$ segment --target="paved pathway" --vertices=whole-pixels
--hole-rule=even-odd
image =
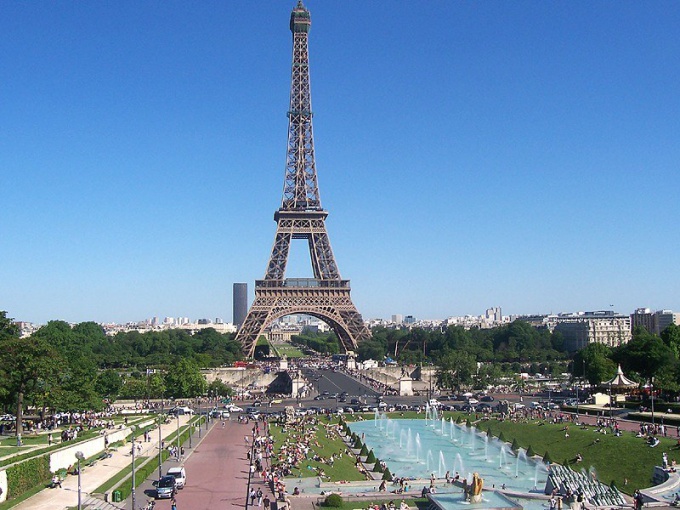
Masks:
[[[93,466],[83,468],[81,472],[81,500],[83,504],[90,499],[89,494],[123,469],[131,466],[130,444],[112,451],[113,457],[99,461]],[[12,508],[16,510],[57,510],[77,506],[78,500],[78,476],[67,476],[62,485],[63,489],[45,489],[23,502]],[[158,455],[158,433],[156,428],[151,434],[152,441],[142,443],[142,451],[136,455],[146,457]],[[161,432],[163,439],[177,430],[175,420],[169,425],[163,425]],[[181,426],[185,424],[188,417],[182,416],[179,421]],[[109,508],[116,508],[110,504]],[[100,505],[102,509],[105,505]]]
[[[244,508],[248,479],[248,464],[244,436],[250,433],[250,426],[239,424],[235,421],[226,421],[224,429],[219,421],[213,421],[208,433],[204,434],[200,442],[194,435],[194,448],[190,450],[184,446],[188,456],[183,464],[187,473],[187,483],[184,489],[180,490],[176,498],[178,510],[204,510]],[[151,482],[156,478],[154,474],[137,491],[137,506],[141,507],[146,500],[153,497],[154,491]],[[155,510],[170,510],[171,504],[170,500],[157,500]],[[176,466],[178,462],[168,461],[163,467],[164,473],[169,467]],[[254,484],[266,492],[264,484],[258,479]],[[127,501],[125,508],[131,510],[131,502]]]

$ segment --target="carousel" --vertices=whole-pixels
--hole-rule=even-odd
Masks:
[[[633,389],[638,387],[638,383],[627,378],[624,374],[620,365],[618,365],[617,372],[613,378],[609,380],[601,382],[599,386],[601,389],[606,391],[606,393],[602,392],[593,395],[596,405],[606,405],[621,401],[625,401],[625,395],[629,393]]]

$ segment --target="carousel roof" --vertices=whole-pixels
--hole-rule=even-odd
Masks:
[[[637,386],[637,383],[625,377],[622,370],[620,365],[618,365],[617,374],[611,379],[602,383],[602,386],[613,387],[633,387]]]

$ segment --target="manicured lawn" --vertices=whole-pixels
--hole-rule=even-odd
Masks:
[[[317,468],[322,469],[331,480],[336,481],[344,480],[349,481],[363,480],[366,478],[355,468],[355,458],[345,454],[346,446],[338,434],[334,432],[335,427],[331,427],[329,431],[331,438],[327,438],[327,429],[328,421],[321,417],[316,425],[305,423],[305,430],[316,429],[313,435],[319,446],[310,443],[308,458],[301,461],[297,469],[293,468],[293,477],[312,477],[317,476]],[[270,429],[275,441],[274,446],[275,455],[279,453],[282,445],[287,437],[293,433],[299,433],[289,428],[284,435],[281,426],[272,424]],[[333,467],[326,462],[312,460],[315,453],[326,460],[332,454],[338,454],[342,451],[342,458],[335,459]],[[294,446],[298,442],[291,437],[289,444]],[[337,417],[332,423],[338,424]]]
[[[276,344],[276,349],[280,356],[286,355],[289,358],[299,358],[304,356],[302,351],[296,347],[289,344]]]
[[[508,421],[500,422],[493,419],[486,422],[478,422],[478,428],[483,431],[491,430],[491,435],[498,436],[502,432],[504,439],[511,443],[516,438],[519,447],[527,448],[531,447],[537,455],[544,456],[547,451],[551,461],[561,464],[566,464],[577,470],[594,468],[599,480],[607,484],[614,483],[621,491],[630,494],[637,488],[645,488],[652,485],[651,478],[654,466],[662,464],[662,452],[667,452],[669,462],[675,460],[680,462],[680,450],[675,439],[667,438],[660,438],[661,442],[656,448],[650,448],[643,438],[638,438],[631,432],[625,432],[619,438],[612,434],[600,434],[592,426],[584,430],[569,424],[569,438],[565,437],[564,425],[539,422],[517,423]],[[577,464],[573,461],[579,452],[584,460]]]

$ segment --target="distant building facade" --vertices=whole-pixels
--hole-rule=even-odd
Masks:
[[[560,332],[564,338],[565,348],[571,352],[577,351],[592,343],[600,343],[613,348],[627,343],[631,338],[631,316],[624,315],[609,311],[595,311],[573,314],[559,315],[554,318],[556,324],[554,330]]]
[[[248,288],[247,283],[233,283],[233,323],[239,329],[245,320],[248,310]]]
[[[661,310],[653,312],[648,308],[638,308],[631,316],[631,328],[633,329],[638,326],[642,326],[649,332],[658,335],[663,331],[671,324],[680,325],[680,313],[675,313],[671,310]]]

